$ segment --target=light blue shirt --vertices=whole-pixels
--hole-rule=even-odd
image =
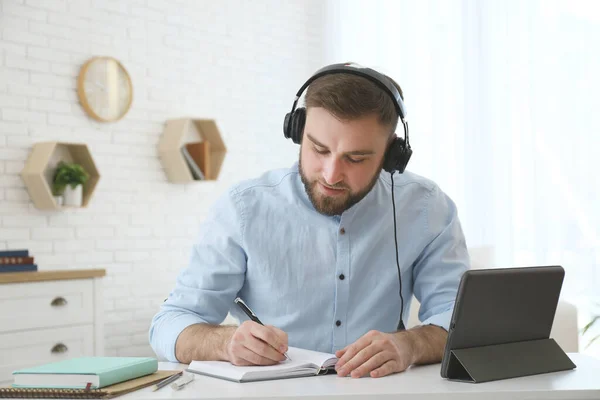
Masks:
[[[241,321],[249,318],[232,302],[238,295],[249,305],[264,324],[273,325],[287,332],[289,345],[323,352],[332,353],[352,343],[370,330],[395,332],[400,318],[400,302],[395,250],[390,174],[383,171],[370,193],[340,216],[326,216],[317,212],[307,196],[296,164],[292,168],[268,172],[259,178],[235,185],[215,203],[193,248],[189,264],[178,276],[176,286],[153,319],[149,333],[150,343],[158,357],[176,361],[175,344],[179,334],[189,325],[200,323],[220,324],[229,312]],[[401,270],[405,325],[413,293],[421,303],[419,318],[423,324],[433,324],[448,329],[460,278],[469,267],[469,256],[454,202],[431,181],[407,171],[394,176],[399,261]]]

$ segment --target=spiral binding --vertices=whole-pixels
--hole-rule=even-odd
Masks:
[[[108,393],[100,389],[92,389],[88,391],[81,389],[60,389],[38,388],[18,388],[4,387],[0,389],[0,398],[64,398],[87,399],[92,399],[108,397]]]

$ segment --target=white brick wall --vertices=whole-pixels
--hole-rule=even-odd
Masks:
[[[238,0],[0,0],[0,248],[29,248],[41,270],[105,268],[106,355],[152,355],[146,336],[150,319],[173,286],[177,272],[186,265],[192,242],[210,204],[230,185],[242,179],[253,177],[268,169],[288,166],[296,160],[298,148],[282,136],[282,121],[300,84],[322,64],[322,5],[320,1]],[[19,175],[33,143],[49,140],[87,142],[102,176],[89,207],[52,213],[35,209]],[[165,119],[183,117],[215,118],[229,150],[218,181],[181,185],[168,183],[156,151]],[[75,94],[78,69],[88,59],[99,54],[117,57],[129,71],[134,84],[134,101],[130,113],[118,123],[100,124],[85,116]]]

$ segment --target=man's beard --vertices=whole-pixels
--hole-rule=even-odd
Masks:
[[[309,198],[315,209],[320,213],[329,216],[340,215],[363,199],[372,189],[376,183],[383,165],[383,161],[367,186],[363,189],[357,192],[352,191],[344,184],[333,186],[326,186],[336,189],[344,189],[346,194],[335,196],[327,196],[317,190],[318,180],[309,181],[303,170],[300,155],[299,160],[299,169],[302,183]]]

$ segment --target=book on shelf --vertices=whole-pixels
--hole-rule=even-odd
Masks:
[[[197,142],[195,143],[186,143],[183,147],[191,159],[191,163],[200,170],[201,178],[199,179],[211,179],[210,162],[210,142]],[[193,170],[197,168],[192,167]]]
[[[29,251],[25,249],[19,249],[17,250],[0,250],[0,257],[28,257],[29,255]]]
[[[187,148],[188,147],[184,145],[183,147],[182,145],[181,151],[187,164],[190,169],[192,176],[194,180],[204,180],[205,176],[199,166],[194,160],[189,152]]]
[[[37,264],[17,264],[15,265],[0,265],[0,274],[3,273],[24,272],[31,272],[39,270]]]
[[[34,264],[34,257],[22,257],[20,256],[16,257],[12,257],[0,256],[0,268],[4,265],[15,265],[30,264]]]

